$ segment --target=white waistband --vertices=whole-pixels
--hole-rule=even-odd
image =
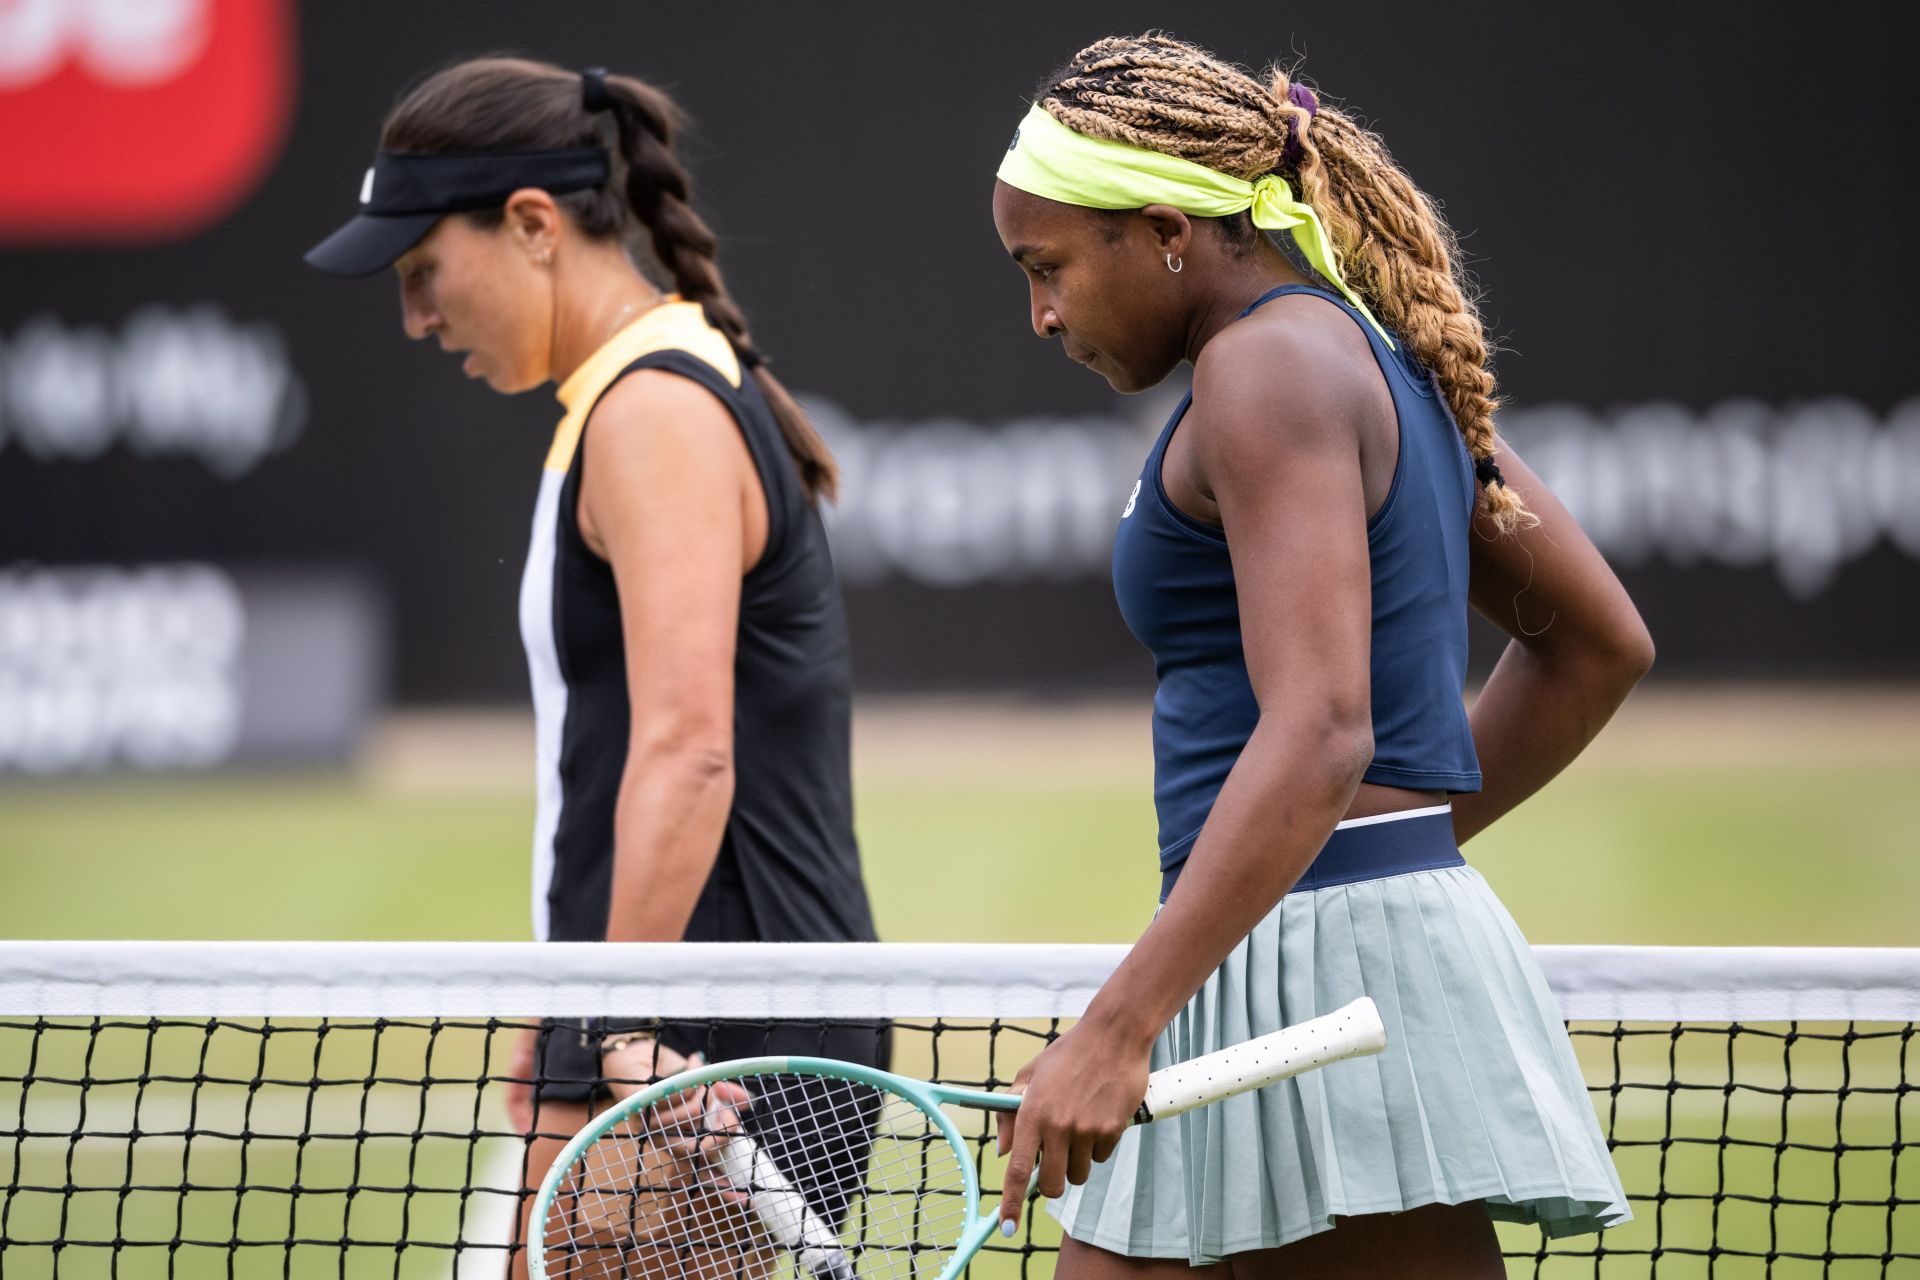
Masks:
[[[1452,810],[1450,803],[1444,803],[1439,805],[1352,819],[1343,820],[1336,825],[1335,831],[1448,813]]]

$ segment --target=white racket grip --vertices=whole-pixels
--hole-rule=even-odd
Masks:
[[[753,1139],[740,1133],[724,1144],[717,1153],[721,1172],[735,1188],[747,1194],[755,1216],[776,1243],[796,1254],[808,1274],[820,1280],[853,1280],[853,1267],[834,1231],[810,1209],[804,1194],[792,1184]]]
[[[1166,1118],[1338,1061],[1379,1052],[1387,1045],[1386,1031],[1372,999],[1363,997],[1333,1012],[1150,1074],[1146,1096],[1135,1118],[1138,1124]]]

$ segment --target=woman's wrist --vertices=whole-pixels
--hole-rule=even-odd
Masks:
[[[1142,1053],[1150,1050],[1166,1024],[1140,1014],[1144,1002],[1128,998],[1124,992],[1107,993],[1114,984],[1112,980],[1095,997],[1078,1023],[1083,1032],[1111,1045],[1116,1053]]]
[[[606,1037],[601,1041],[600,1050],[602,1055],[619,1051],[641,1041],[653,1041],[654,1033],[646,1028],[626,1031]]]

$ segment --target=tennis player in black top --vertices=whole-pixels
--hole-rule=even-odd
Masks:
[[[540,487],[519,609],[537,711],[539,789],[533,864],[535,936],[554,940],[863,941],[875,938],[850,818],[849,651],[843,612],[817,504],[834,493],[835,463],[797,405],[765,369],[714,263],[715,237],[689,204],[689,179],[671,147],[678,112],[662,92],[635,79],[495,57],[460,63],[420,83],[388,116],[357,216],[307,255],[319,269],[354,276],[397,270],[406,332],[464,356],[465,372],[507,395],[555,382],[563,408]],[[819,1054],[885,1064],[884,1028],[666,1026],[634,1028],[549,1023],[521,1046],[511,1112],[531,1136],[527,1173],[534,1184],[612,1081],[636,1082],[706,1060],[769,1052]],[[643,232],[674,293],[659,290],[638,267],[628,241]],[[845,1206],[841,1188],[816,1188],[836,1218]]]

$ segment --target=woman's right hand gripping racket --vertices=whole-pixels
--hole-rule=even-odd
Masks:
[[[946,1108],[1015,1111],[1019,1096],[946,1087],[828,1058],[764,1057],[715,1064],[670,1077],[621,1101],[573,1137],[543,1181],[535,1207],[534,1280],[712,1280],[793,1274],[803,1280],[953,1280],[995,1231],[997,1205],[982,1213],[975,1154]],[[1161,1119],[1344,1059],[1379,1052],[1387,1040],[1373,1001],[1363,998],[1330,1014],[1152,1074],[1136,1123]]]

